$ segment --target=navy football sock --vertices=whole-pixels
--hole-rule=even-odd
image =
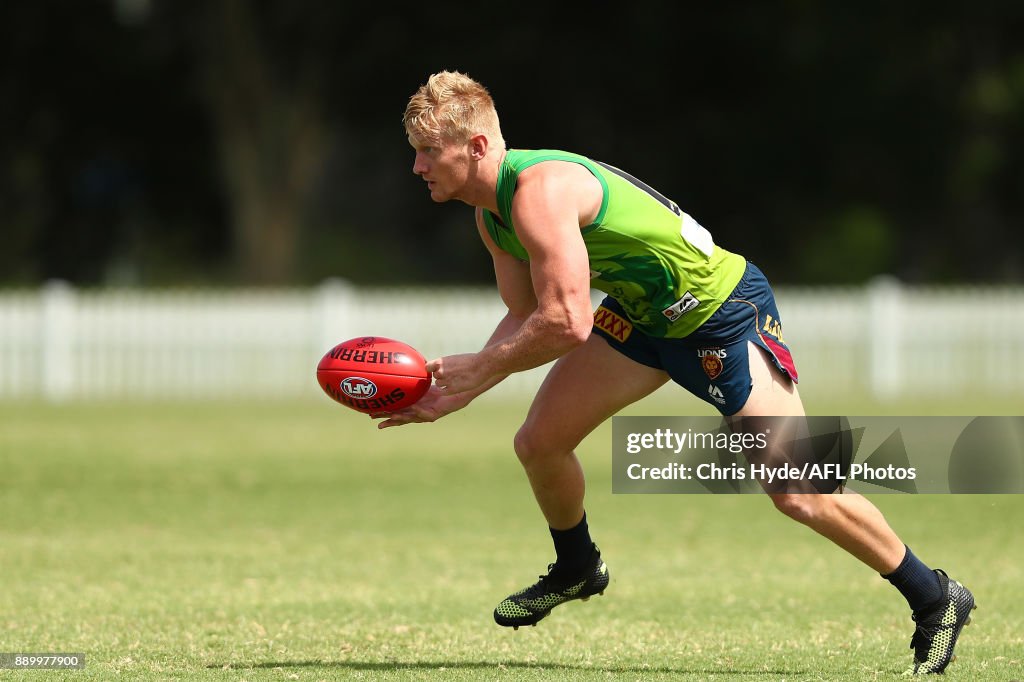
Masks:
[[[582,570],[590,557],[593,544],[589,531],[585,511],[582,520],[572,528],[564,530],[549,529],[554,543],[556,555],[556,570],[561,573],[572,575]]]
[[[906,599],[912,611],[916,612],[935,603],[943,596],[937,574],[920,561],[907,546],[906,553],[899,567],[890,574],[882,576],[901,592]]]

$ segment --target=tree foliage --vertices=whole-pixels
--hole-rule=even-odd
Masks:
[[[460,69],[485,82],[497,101],[506,138],[513,146],[567,148],[624,168],[676,200],[726,246],[756,260],[776,282],[857,282],[885,272],[912,281],[1019,281],[1024,273],[1019,235],[1024,209],[1024,4],[1007,2],[961,4],[883,3],[594,3],[584,12],[565,4],[480,5],[457,14],[419,5],[403,11],[317,0],[247,2],[243,0],[20,0],[0,5],[0,153],[1,283],[35,283],[54,276],[80,283],[310,283],[331,275],[373,283],[483,281],[491,274],[464,205],[433,205],[415,176],[400,119],[407,98],[433,70]]]

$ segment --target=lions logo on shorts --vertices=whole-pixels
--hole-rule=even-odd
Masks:
[[[701,361],[701,366],[708,378],[713,380],[721,374],[724,368],[723,359],[727,357],[727,351],[722,348],[702,348],[697,350],[697,355]]]

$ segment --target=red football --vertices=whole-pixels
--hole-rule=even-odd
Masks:
[[[426,360],[417,350],[402,342],[388,338],[369,336],[355,338],[338,344],[324,355],[317,367],[317,380],[329,397],[354,410],[365,413],[394,411],[414,404],[426,393],[431,383],[431,377],[425,368]]]

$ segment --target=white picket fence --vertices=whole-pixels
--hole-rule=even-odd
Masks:
[[[494,288],[357,288],[332,280],[315,289],[158,291],[146,290],[76,290],[57,282],[38,290],[0,292],[0,399],[41,399],[288,398],[319,394],[313,371],[321,356],[337,342],[361,335],[387,336],[407,341],[429,357],[474,350],[484,342],[505,310]],[[792,349],[805,387],[891,398],[939,393],[1024,395],[1024,288],[964,288],[908,287],[884,280],[861,288],[777,288],[785,336]],[[510,397],[524,396],[536,388],[545,370],[541,368],[512,377],[496,390]]]

